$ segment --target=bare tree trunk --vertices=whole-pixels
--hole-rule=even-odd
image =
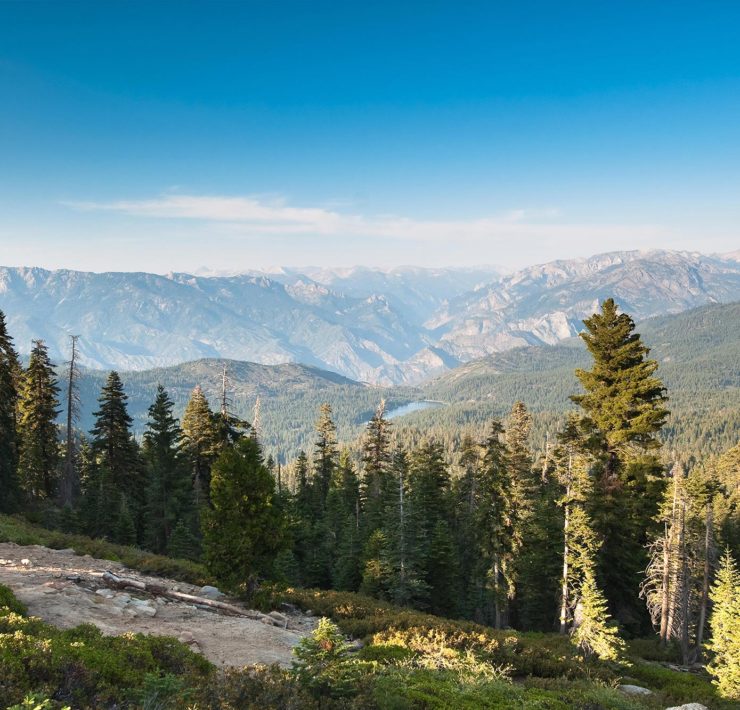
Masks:
[[[400,575],[402,587],[405,588],[406,576],[405,543],[405,521],[404,498],[404,483],[403,466],[399,466],[399,489],[400,543]]]
[[[682,505],[679,545],[681,553],[681,635],[680,642],[683,664],[687,666],[689,659],[689,570],[687,549],[686,542],[686,501],[684,498]]]
[[[76,357],[77,353],[76,346],[79,335],[70,335],[71,355],[69,363],[67,386],[66,437],[66,457],[61,489],[61,505],[71,505],[73,501],[75,490],[76,464],[74,430],[74,425],[77,412],[77,395],[75,390],[77,377]]]
[[[699,612],[699,617],[696,630],[696,639],[695,660],[698,660],[702,654],[702,645],[707,612],[709,592],[709,585],[711,570],[711,553],[713,530],[713,514],[711,496],[707,502],[705,522],[704,563],[702,586],[702,594]]]
[[[663,550],[662,554],[663,560],[662,572],[661,597],[660,632],[659,631],[660,641],[663,646],[667,645],[668,638],[669,605],[670,601],[671,557],[670,553],[672,544],[672,526],[666,523],[665,528]]]
[[[494,600],[495,622],[495,629],[502,629],[502,613],[500,599],[500,574],[498,553],[494,554],[494,564],[493,568],[494,574]]]
[[[568,538],[569,516],[569,504],[566,503],[565,511],[564,530],[564,536],[563,569],[561,595],[560,624],[559,630],[561,634],[567,633],[568,611],[568,606],[569,600],[568,595],[569,573],[569,542]]]
[[[668,605],[666,617],[666,631],[664,643],[666,644],[672,638],[676,611],[677,589],[679,578],[679,567],[673,563],[674,538],[677,525],[678,489],[678,470],[674,469],[674,490],[670,529],[668,550],[669,562],[667,566],[669,578],[666,588],[666,593],[668,597]]]
[[[568,614],[569,594],[568,596],[569,573],[569,556],[570,552],[569,545],[570,500],[571,489],[570,478],[572,466],[572,455],[568,463],[568,483],[566,487],[564,511],[564,542],[561,595],[560,624],[559,630],[562,635],[567,633]]]

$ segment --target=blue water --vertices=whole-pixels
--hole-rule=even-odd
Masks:
[[[431,408],[443,406],[442,402],[426,401],[415,401],[390,410],[386,414],[386,419],[391,419]]]

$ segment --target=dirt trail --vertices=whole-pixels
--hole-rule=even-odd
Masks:
[[[29,613],[61,628],[69,628],[82,623],[93,623],[106,635],[117,635],[129,632],[173,636],[188,644],[218,666],[240,667],[245,665],[278,663],[285,666],[291,663],[293,646],[313,628],[316,620],[296,612],[275,614],[276,619],[264,618],[260,620],[226,616],[190,604],[129,592],[112,591],[103,585],[101,577],[106,570],[148,582],[158,583],[189,594],[200,595],[200,588],[185,583],[144,575],[128,569],[119,563],[77,555],[71,550],[54,550],[37,545],[21,546],[11,543],[0,543],[0,583],[10,587],[18,598],[28,607]],[[235,600],[224,598],[228,602],[238,604]]]

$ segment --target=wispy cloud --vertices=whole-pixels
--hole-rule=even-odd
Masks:
[[[245,236],[274,235],[305,235],[345,237],[380,237],[400,240],[446,242],[487,242],[511,238],[570,239],[625,236],[650,239],[664,232],[659,225],[643,224],[628,224],[575,223],[563,220],[557,209],[533,210],[518,209],[484,218],[465,220],[419,220],[396,215],[366,215],[347,213],[322,207],[298,207],[290,205],[283,199],[268,199],[256,196],[222,196],[165,194],[153,199],[101,202],[63,202],[66,206],[81,211],[105,211],[152,219],[197,221],[228,226],[228,231]]]

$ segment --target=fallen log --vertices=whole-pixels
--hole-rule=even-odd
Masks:
[[[188,603],[206,606],[230,615],[246,617],[252,619],[259,620],[266,616],[255,610],[247,610],[227,603],[196,596],[172,590],[162,585],[140,581],[132,578],[122,577],[108,570],[102,576],[102,580],[105,585],[114,589],[131,589]]]

